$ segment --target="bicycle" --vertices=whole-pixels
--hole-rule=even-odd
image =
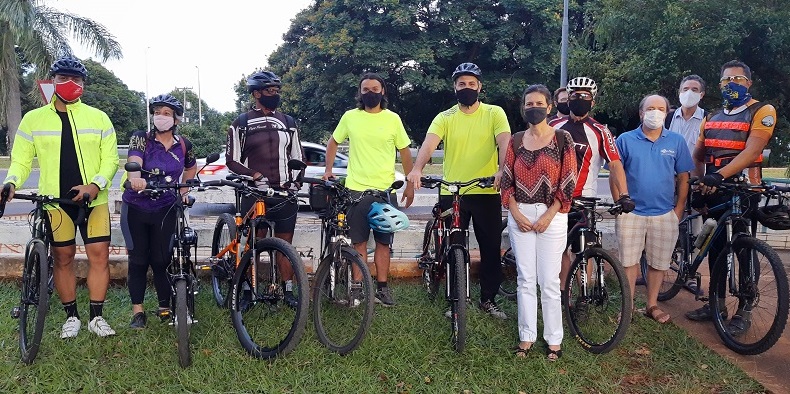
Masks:
[[[309,305],[308,296],[308,280],[302,261],[294,247],[284,240],[274,237],[275,224],[266,218],[266,212],[278,209],[283,204],[295,203],[298,194],[292,190],[277,190],[267,187],[259,188],[246,185],[254,180],[248,176],[231,174],[228,179],[204,182],[205,186],[229,186],[235,188],[236,200],[236,215],[223,214],[219,217],[213,234],[210,264],[213,293],[218,306],[229,306],[232,323],[240,343],[247,353],[256,358],[269,359],[290,353],[299,343],[304,332]],[[256,201],[246,213],[241,213],[241,201],[244,196],[254,197]],[[293,158],[287,163],[290,171],[300,171],[307,166],[302,162]],[[273,206],[267,206],[265,200],[272,197],[281,197],[285,200]],[[293,304],[286,305],[286,292],[293,294]],[[284,271],[290,270],[294,274],[291,280],[284,280]],[[262,230],[265,237],[257,238]]]
[[[705,301],[725,299],[724,305],[710,301],[711,311],[717,333],[727,347],[740,354],[749,355],[759,354],[771,348],[781,336],[787,321],[789,303],[787,274],[780,257],[767,243],[754,237],[757,222],[742,209],[744,201],[759,195],[765,195],[770,199],[790,192],[790,187],[759,185],[748,185],[742,178],[736,183],[723,183],[719,189],[730,196],[729,200],[707,210],[723,212],[712,231],[700,242],[699,252],[694,256],[696,237],[692,232],[690,222],[703,213],[692,213],[690,198],[686,205],[686,217],[679,223],[679,236],[671,261],[670,268],[666,271],[658,297],[659,301],[665,301],[673,298],[688,280],[696,280],[697,288],[701,288],[701,276],[697,271],[711,249],[712,240],[724,231],[726,245],[714,263],[710,281],[709,298],[696,293],[695,300]],[[727,311],[741,310],[744,306],[751,307],[750,327],[740,335],[727,328]],[[751,229],[746,232],[734,231],[735,224]],[[698,180],[692,179],[688,182],[695,185]]]
[[[21,293],[19,305],[12,308],[11,317],[19,320],[19,345],[21,361],[26,364],[31,364],[35,359],[40,348],[46,316],[48,312],[49,300],[53,291],[53,268],[54,262],[51,252],[51,243],[50,236],[52,229],[49,216],[46,212],[46,207],[56,203],[79,206],[78,218],[73,222],[78,226],[84,222],[90,198],[88,193],[83,194],[83,202],[76,202],[71,200],[33,193],[29,194],[14,193],[15,199],[32,201],[35,205],[34,210],[30,213],[29,222],[32,237],[25,247],[25,254],[22,274]],[[11,189],[6,185],[0,194],[0,217],[4,215],[5,206]]]
[[[314,277],[312,299],[314,325],[320,342],[331,350],[343,355],[348,354],[359,346],[366,335],[372,321],[374,308],[374,285],[372,276],[367,264],[353,247],[349,234],[350,229],[347,219],[348,209],[368,195],[379,195],[387,202],[392,190],[400,188],[404,181],[395,181],[386,191],[366,190],[353,197],[351,190],[345,187],[342,181],[305,178],[304,181],[311,184],[310,194],[311,206],[318,210],[321,221],[321,248],[320,261]]]
[[[441,279],[446,277],[445,297],[450,305],[451,333],[451,341],[456,351],[460,353],[465,349],[467,332],[466,322],[467,303],[470,299],[469,286],[469,271],[470,259],[468,249],[469,231],[461,228],[460,205],[461,191],[463,187],[474,187],[487,188],[493,186],[493,177],[478,178],[463,182],[453,182],[425,175],[420,179],[425,188],[439,188],[438,192],[441,197],[442,184],[452,196],[452,206],[443,212],[439,202],[432,209],[433,218],[426,223],[424,233],[422,254],[418,257],[418,267],[423,270],[422,278],[430,299],[435,300],[439,290]]]

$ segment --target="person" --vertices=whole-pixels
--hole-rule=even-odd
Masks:
[[[530,85],[523,94],[521,112],[524,120],[529,126],[527,130],[514,135],[507,149],[501,187],[502,193],[501,198],[502,204],[508,211],[508,230],[517,265],[517,290],[519,345],[515,349],[517,355],[523,357],[530,351],[537,337],[537,296],[536,281],[540,288],[545,340],[548,345],[547,356],[552,362],[562,356],[561,344],[563,336],[560,284],[559,274],[562,256],[567,244],[567,214],[570,210],[576,179],[577,163],[572,139],[568,131],[557,131],[546,123],[547,114],[551,111],[551,92],[543,85]]]
[[[704,121],[707,114],[706,111],[699,106],[699,102],[705,96],[706,83],[700,76],[693,74],[685,77],[681,80],[678,92],[681,107],[669,112],[672,114],[666,118],[665,127],[671,131],[680,134],[686,141],[689,152],[693,152],[694,148],[699,137],[701,126]],[[703,295],[704,291],[698,287],[696,279],[691,278],[685,283],[684,288],[693,293]],[[696,229],[695,233],[699,232],[702,224],[701,218],[696,218],[691,225]]]
[[[554,91],[553,98],[556,111],[555,115],[549,118],[549,121],[566,117],[571,113],[568,106],[568,94],[566,86],[562,86]]]
[[[569,116],[555,119],[548,123],[552,127],[568,131],[573,139],[577,157],[578,177],[574,194],[574,198],[585,197],[597,197],[598,174],[604,162],[608,164],[610,173],[609,180],[613,200],[620,204],[625,212],[629,212],[634,209],[634,204],[628,193],[626,178],[615,144],[614,139],[608,128],[595,120],[589,114],[594,105],[598,87],[593,79],[585,77],[577,77],[570,80],[567,85]],[[561,288],[565,289],[565,281],[571,262],[570,256],[567,252],[563,254],[562,267],[560,274]],[[576,220],[569,220],[568,231],[576,224]]]
[[[67,316],[61,330],[61,339],[76,337],[81,327],[76,298],[76,280],[74,259],[76,252],[75,234],[78,226],[84,243],[89,265],[87,280],[90,301],[88,330],[102,338],[116,333],[103,317],[103,308],[110,279],[109,268],[110,221],[108,205],[108,188],[118,168],[118,154],[115,130],[107,114],[84,103],[80,100],[88,73],[84,65],[76,58],[64,56],[54,62],[49,71],[55,85],[54,95],[50,103],[26,113],[20,124],[11,156],[12,160],[4,183],[10,188],[9,201],[13,198],[14,190],[23,184],[30,174],[33,158],[37,157],[40,170],[39,193],[82,201],[84,193],[88,193],[91,199],[85,223],[75,224],[80,209],[75,206],[48,206],[47,210],[52,233],[50,237],[54,262],[54,284]]]
[[[303,160],[303,152],[296,123],[294,118],[277,110],[281,102],[280,94],[282,83],[277,75],[269,71],[258,71],[249,76],[246,83],[248,90],[255,102],[252,109],[241,114],[232,123],[227,132],[226,161],[229,170],[234,173],[252,177],[258,186],[283,190],[287,189],[298,190],[300,186],[296,183],[288,184],[289,179],[296,179],[297,174],[289,171],[287,164],[290,159]],[[275,224],[274,232],[276,237],[292,243],[298,211],[298,201],[277,196],[264,199],[267,208],[266,218]],[[294,309],[300,301],[293,295],[293,272],[284,256],[278,254],[277,260],[284,282],[284,301]],[[242,200],[242,214],[246,213],[255,203],[256,198],[245,196]],[[266,236],[265,232],[260,232],[259,236]]]
[[[642,123],[638,128],[622,134],[617,138],[616,143],[635,205],[634,211],[617,216],[615,226],[618,242],[619,257],[627,276],[631,294],[635,294],[636,279],[640,272],[640,260],[644,249],[648,264],[646,316],[662,324],[671,321],[670,315],[657,307],[658,296],[665,272],[669,266],[678,235],[678,224],[684,213],[688,190],[689,172],[694,168],[690,153],[683,137],[664,128],[664,123],[669,107],[669,101],[661,95],[648,95],[642,99],[639,105],[639,112]]]
[[[498,106],[482,103],[478,98],[483,85],[481,69],[473,63],[462,63],[451,73],[458,104],[438,114],[432,121],[420,150],[413,170],[406,177],[418,189],[421,185],[422,170],[440,142],[444,142],[443,179],[450,181],[467,181],[474,178],[494,176],[494,188],[483,189],[472,187],[462,189],[461,205],[461,227],[467,230],[471,217],[474,227],[474,232],[480,248],[480,268],[479,272],[481,293],[479,307],[495,318],[506,319],[507,315],[501,310],[494,300],[502,279],[500,262],[501,252],[501,205],[498,191],[507,147],[510,139],[510,127],[504,110]],[[439,203],[444,211],[452,205],[452,196],[443,190]]]
[[[720,88],[723,101],[723,108],[711,116],[702,126],[693,156],[697,174],[704,174],[700,181],[700,190],[692,198],[692,205],[712,207],[728,200],[730,196],[725,193],[716,193],[716,189],[723,181],[736,182],[743,175],[747,175],[749,183],[757,184],[761,182],[762,152],[773,134],[777,116],[775,108],[771,105],[754,99],[749,91],[752,84],[752,75],[750,67],[737,59],[724,64],[721,68]],[[743,334],[751,325],[751,304],[741,304],[738,308],[726,327],[735,336]],[[724,231],[712,240],[709,255],[709,266],[711,270],[719,255],[724,249],[726,241]],[[713,319],[709,303],[700,308],[687,313],[686,318],[697,321],[705,321]],[[744,212],[754,212],[759,200],[753,198],[742,200]],[[751,231],[743,223],[739,222],[734,225],[733,232],[747,232]],[[727,313],[723,299],[715,300],[722,308],[722,318],[727,319]],[[711,212],[704,217],[719,218],[723,212]],[[725,294],[723,284],[721,294]]]
[[[383,191],[391,186],[395,178],[395,168],[396,150],[401,154],[404,171],[408,172],[412,170],[413,163],[409,146],[411,142],[399,116],[387,108],[387,93],[384,80],[377,74],[365,73],[360,80],[356,97],[357,108],[349,110],[344,113],[327,144],[326,162],[324,180],[333,177],[332,173],[333,165],[339,144],[349,139],[349,159],[345,186],[351,190],[353,199],[359,199],[362,192],[369,189]],[[363,261],[367,262],[367,242],[372,231],[367,219],[374,202],[388,203],[388,195],[368,195],[348,209],[348,220],[351,241]],[[387,307],[394,306],[396,302],[388,285],[388,278],[390,262],[390,247],[394,233],[374,230],[373,232],[375,243],[374,257],[377,286],[375,294],[375,302]],[[412,185],[406,185],[401,202],[405,201],[405,207],[409,207],[413,201],[414,191]]]
[[[162,182],[168,177],[174,182],[180,179],[184,182],[195,177],[197,168],[191,142],[185,137],[175,134],[184,112],[182,104],[168,93],[152,98],[149,103],[149,110],[153,117],[154,132],[137,131],[130,138],[127,161],[139,163],[143,169],[157,174],[134,172],[128,174],[130,188],[123,191],[120,222],[129,256],[127,285],[132,305],[132,319],[129,326],[134,329],[144,329],[147,320],[143,305],[149,265],[152,271],[158,301],[160,317],[169,316],[171,291],[167,268],[170,262],[170,241],[176,229],[176,213],[172,206],[177,196],[171,193],[164,194],[155,199],[140,192],[148,185],[149,181]],[[188,190],[181,190],[181,196],[185,195]]]

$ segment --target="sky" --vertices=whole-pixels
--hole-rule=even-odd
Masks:
[[[282,42],[282,38],[296,14],[310,4],[313,0],[227,0],[220,2],[207,2],[196,0],[171,0],[159,1],[141,0],[120,2],[112,0],[45,0],[44,5],[91,19],[105,26],[122,46],[123,59],[103,62],[104,67],[110,70],[132,90],[146,92],[146,78],[148,83],[147,97],[169,92],[177,87],[192,87],[208,106],[222,112],[235,111],[235,94],[233,87],[238,80],[258,68],[267,66],[267,58]],[[84,59],[89,58],[100,61],[73,39],[70,43],[77,57]]]

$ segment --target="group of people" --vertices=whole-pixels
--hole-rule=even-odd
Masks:
[[[528,128],[512,135],[504,109],[479,101],[483,83],[482,69],[470,62],[459,65],[451,75],[457,104],[435,116],[414,162],[408,148],[411,143],[399,116],[387,108],[387,83],[372,72],[361,77],[356,94],[357,107],[344,113],[327,144],[324,179],[331,178],[338,144],[349,141],[349,163],[345,185],[355,193],[389,188],[394,178],[396,152],[400,153],[407,183],[401,202],[408,208],[420,183],[422,171],[440,142],[444,144],[443,178],[450,182],[494,175],[494,188],[465,190],[461,199],[461,226],[467,229],[471,220],[480,249],[480,309],[498,319],[508,319],[494,300],[501,282],[501,211],[507,209],[510,241],[516,257],[518,277],[518,356],[526,356],[537,340],[537,289],[540,285],[547,359],[560,359],[563,335],[560,296],[570,262],[566,233],[574,224],[567,218],[574,198],[597,196],[598,172],[607,164],[611,194],[624,211],[615,221],[620,257],[633,291],[643,250],[648,261],[646,316],[662,324],[671,317],[659,308],[656,297],[678,235],[678,222],[684,214],[690,173],[701,177],[698,200],[712,204],[723,196],[714,192],[721,183],[761,164],[761,153],[773,133],[776,109],[752,98],[748,91],[753,79],[748,65],[736,60],[723,64],[719,81],[724,107],[711,116],[698,106],[706,90],[704,79],[692,74],[682,79],[678,93],[681,107],[672,112],[668,98],[648,94],[639,104],[640,126],[615,138],[607,128],[590,116],[599,88],[591,78],[579,77],[552,93],[545,85],[528,85],[520,99],[520,112]],[[87,191],[92,198],[87,223],[79,226],[90,262],[88,281],[90,300],[89,331],[103,337],[116,333],[101,315],[108,284],[109,214],[106,193],[119,163],[114,129],[106,114],[79,101],[88,72],[78,60],[64,57],[51,66],[56,89],[51,103],[25,114],[19,128],[5,185],[13,192],[28,176],[34,156],[38,156],[41,170],[40,192],[64,197],[77,190],[76,201]],[[143,304],[148,266],[153,270],[160,315],[166,315],[171,300],[167,272],[169,239],[175,228],[174,196],[153,199],[139,192],[149,182],[167,176],[185,181],[194,177],[197,169],[191,142],[175,132],[183,116],[183,104],[168,94],[149,100],[154,130],[132,134],[127,160],[140,163],[144,172],[127,174],[131,188],[123,193],[121,223],[129,255],[128,284],[133,314],[130,327],[143,328],[147,324]],[[286,162],[290,159],[304,159],[298,129],[294,118],[279,111],[281,79],[270,71],[259,71],[248,77],[247,86],[255,105],[232,122],[227,133],[226,159],[229,169],[275,189],[297,188]],[[76,211],[66,206],[47,210],[53,226],[52,240],[56,287],[67,316],[61,337],[76,337],[81,325],[76,303],[74,266]],[[390,307],[397,303],[387,283],[393,234],[373,229],[377,303]],[[351,242],[366,261],[370,230],[367,218],[373,202],[388,202],[387,194],[366,196],[348,211]],[[292,242],[298,206],[278,200],[266,203],[280,208],[266,213],[275,224],[274,236]],[[748,330],[750,317],[747,305],[730,319],[731,329]],[[708,304],[686,315],[695,320],[711,319]],[[285,302],[292,306],[299,302],[290,292],[285,272]],[[444,192],[438,201],[442,209],[450,208],[452,197]],[[711,260],[721,251],[724,239],[716,239]],[[249,208],[254,200],[242,201]]]

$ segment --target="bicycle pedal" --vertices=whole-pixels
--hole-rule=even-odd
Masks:
[[[701,301],[706,303],[709,302],[709,297],[705,296],[695,296],[695,298],[697,301]]]
[[[212,269],[212,265],[210,264],[196,264],[195,266],[196,270],[201,271],[213,270]]]
[[[19,318],[21,314],[21,310],[19,306],[16,306],[11,309],[11,318],[16,319],[18,319]]]

